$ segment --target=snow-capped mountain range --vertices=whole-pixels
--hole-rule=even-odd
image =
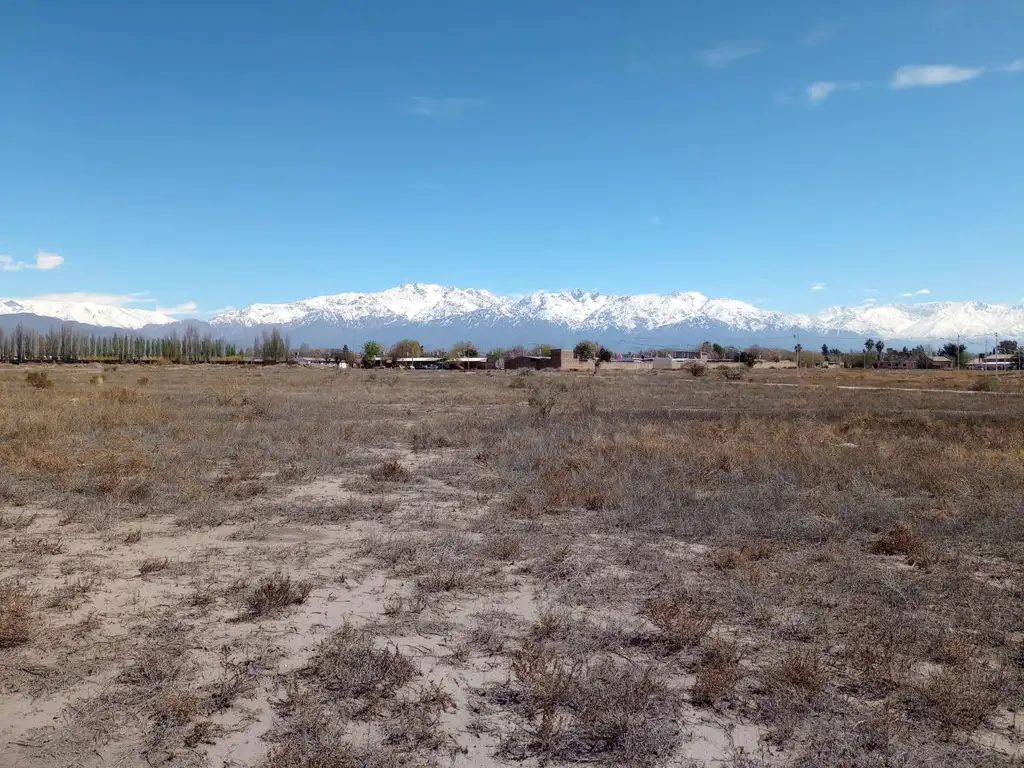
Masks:
[[[0,299],[0,316],[26,314],[94,326],[138,330],[150,325],[162,325],[176,322],[175,318],[155,311],[73,301],[62,301]]]
[[[930,302],[851,307],[832,307],[814,314],[796,314],[767,310],[730,298],[709,298],[699,293],[617,295],[588,291],[538,291],[522,297],[499,296],[485,290],[415,283],[370,293],[338,293],[281,304],[258,304],[213,315],[208,321],[213,333],[232,339],[251,340],[253,334],[276,326],[289,334],[293,342],[317,345],[359,344],[371,337],[385,344],[410,335],[428,345],[442,346],[467,337],[481,346],[540,343],[566,344],[575,339],[592,338],[615,347],[684,345],[712,339],[722,343],[792,345],[791,336],[798,333],[805,345],[874,335],[890,341],[937,341],[951,338],[1024,337],[1024,307],[973,302]],[[79,303],[0,299],[0,322],[4,315],[31,315],[96,326],[162,334],[181,321],[155,311]]]

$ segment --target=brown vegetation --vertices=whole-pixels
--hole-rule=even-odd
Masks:
[[[1024,755],[1024,516],[1024,378],[992,375],[991,395],[973,394],[975,373],[744,371],[742,378],[668,371],[587,375],[242,369],[167,366],[137,372],[72,366],[0,369],[0,683],[17,717],[0,722],[13,765],[455,766],[518,764],[805,766],[998,766]],[[836,385],[935,389],[939,392],[837,389]]]

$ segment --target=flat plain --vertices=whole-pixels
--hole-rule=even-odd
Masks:
[[[263,766],[270,768],[565,765],[692,766],[996,766],[1021,764],[1024,754],[1024,380],[1016,375],[923,372],[755,372],[736,380],[681,371],[599,375],[366,371],[288,367],[28,366],[0,368],[0,764],[23,766]]]

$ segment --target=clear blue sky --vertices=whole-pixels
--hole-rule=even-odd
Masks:
[[[1024,0],[690,0],[533,0],[327,1],[3,0],[0,4],[0,256],[0,296],[26,297],[73,291],[144,297],[147,307],[196,303],[200,311],[423,280],[516,294],[538,288],[582,287],[611,292],[695,290],[797,312],[929,289],[911,300],[969,298],[1018,304],[1024,296]],[[64,258],[55,269],[34,269],[38,250]]]

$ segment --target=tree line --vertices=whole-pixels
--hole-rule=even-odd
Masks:
[[[220,338],[214,338],[209,334],[201,335],[196,327],[189,327],[181,334],[174,332],[160,338],[148,338],[128,333],[113,333],[108,335],[82,333],[73,326],[65,324],[42,333],[20,324],[7,333],[0,328],[0,362],[56,362],[71,363],[93,361],[105,361],[126,363],[160,359],[175,363],[201,363],[243,357],[244,351]],[[287,352],[283,350],[281,360],[286,359]]]

